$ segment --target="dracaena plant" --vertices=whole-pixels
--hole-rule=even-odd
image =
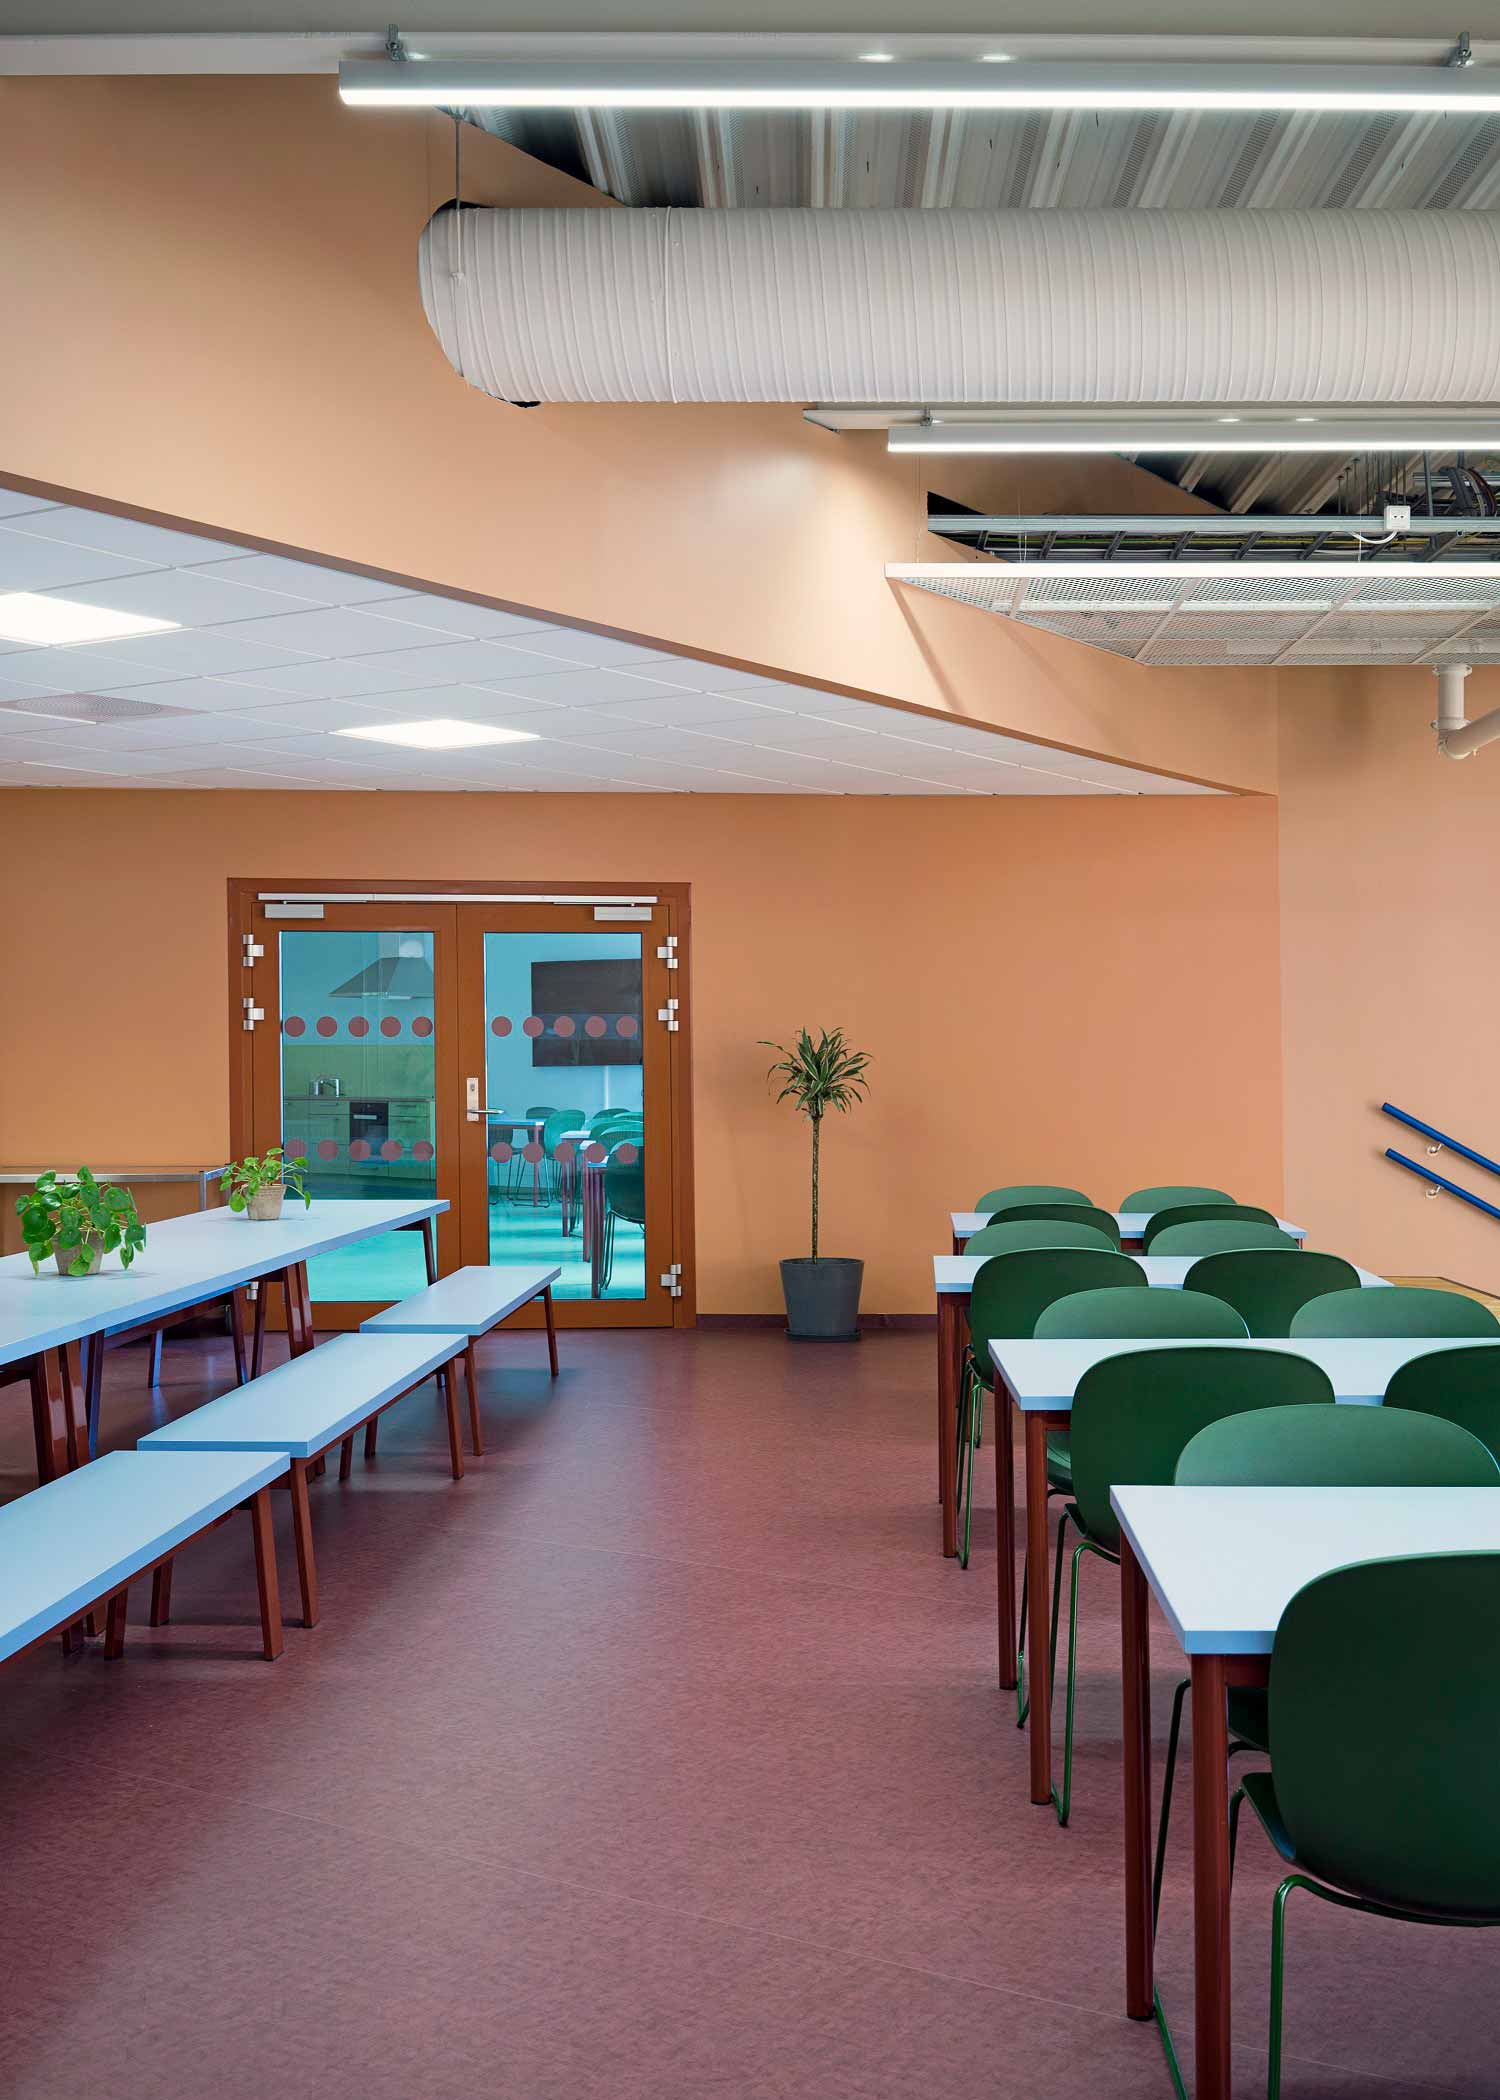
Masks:
[[[146,1240],[131,1191],[114,1184],[101,1184],[88,1167],[80,1166],[75,1176],[60,1176],[51,1170],[39,1176],[33,1188],[16,1202],[25,1248],[35,1272],[52,1253],[65,1257],[60,1265],[73,1277],[89,1275],[95,1250],[103,1254],[118,1250],[122,1267],[128,1269]]]
[[[811,1259],[819,1260],[820,1137],[823,1118],[830,1110],[845,1114],[867,1095],[867,1083],[863,1075],[870,1060],[868,1054],[849,1047],[842,1029],[820,1030],[817,1039],[804,1027],[789,1045],[762,1039],[762,1046],[778,1050],[779,1058],[768,1068],[768,1080],[782,1082],[776,1101],[790,1101],[811,1123]]]
[[[309,1209],[312,1199],[305,1185],[304,1174],[309,1162],[304,1154],[288,1158],[280,1146],[274,1146],[261,1156],[250,1155],[227,1168],[219,1184],[231,1210],[239,1214],[246,1209],[251,1198],[262,1188],[279,1184],[302,1199]]]

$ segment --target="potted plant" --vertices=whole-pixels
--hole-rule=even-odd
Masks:
[[[288,1159],[281,1146],[274,1146],[261,1156],[250,1155],[226,1169],[220,1185],[231,1210],[258,1222],[274,1221],[281,1215],[285,1191],[288,1187],[310,1208],[311,1200],[303,1175],[309,1164],[304,1154]]]
[[[102,1185],[88,1167],[81,1166],[72,1178],[49,1171],[39,1176],[33,1188],[17,1201],[25,1247],[34,1271],[51,1254],[61,1275],[79,1279],[97,1273],[105,1253],[118,1250],[122,1267],[128,1269],[146,1240],[131,1191],[116,1185]]]
[[[849,1048],[842,1029],[821,1030],[816,1041],[804,1027],[789,1046],[762,1040],[781,1054],[766,1076],[783,1082],[776,1100],[789,1100],[811,1123],[811,1240],[809,1257],[783,1260],[780,1265],[790,1337],[814,1340],[850,1340],[858,1338],[858,1311],[863,1269],[863,1260],[819,1254],[820,1143],[822,1119],[830,1109],[844,1114],[866,1094],[865,1070],[869,1055]]]

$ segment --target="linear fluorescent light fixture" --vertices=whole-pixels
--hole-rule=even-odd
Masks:
[[[594,62],[345,61],[340,66],[339,93],[348,105],[393,107],[691,109],[719,108],[892,110],[917,109],[1144,111],[1500,112],[1500,68],[1299,65],[1011,63],[1002,67],[974,60],[913,61],[894,58],[876,65],[849,60],[746,59]]]
[[[1348,453],[1500,448],[1500,422],[1429,411],[1395,412],[1402,419],[1383,424],[1368,417],[1359,420],[1331,418],[1256,421],[1248,417],[1158,421],[1126,412],[1108,419],[954,422],[892,426],[887,433],[889,453],[1255,453]]]
[[[1299,580],[1331,578],[1377,582],[1387,588],[1393,580],[1420,579],[1427,585],[1456,578],[1485,579],[1500,590],[1500,561],[1413,561],[1382,558],[1360,561],[1346,559],[1175,561],[1169,559],[1057,561],[988,561],[964,563],[888,564],[884,572],[888,580],[918,584],[953,581],[969,583],[1081,579],[1120,581],[1140,578],[1161,580],[1213,578],[1222,582],[1245,578]]]
[[[339,729],[331,734],[419,749],[441,751],[540,740],[535,733],[448,718],[435,718],[410,722]]]
[[[0,593],[0,638],[30,646],[45,647],[79,645],[174,630],[181,625],[175,621],[134,615],[76,601],[27,592]]]

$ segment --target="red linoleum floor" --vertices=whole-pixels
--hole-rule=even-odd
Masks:
[[[993,1512],[980,1509],[970,1573],[940,1560],[933,1474],[931,1336],[874,1335],[856,1348],[798,1349],[773,1333],[563,1336],[564,1377],[552,1388],[534,1335],[481,1344],[488,1456],[452,1484],[430,1386],[384,1417],[378,1463],[314,1488],[323,1618],[270,1667],[257,1657],[248,1529],[230,1525],[179,1558],[171,1629],[133,1624],[125,1662],[40,1650],[0,1676],[0,2093],[12,2100],[911,2100],[916,2096],[1129,2100],[1171,2092],[1154,2031],[1123,2018],[1117,1595],[1110,1570],[1088,1563],[1074,1820],[1067,1833],[1027,1801],[1025,1742],[994,1682]],[[1304,1898],[1292,1907],[1286,2100],[1407,2100],[1500,2093],[1500,1935],[1402,1927],[1332,1912]],[[1234,1897],[1239,2092],[1262,2093],[1272,1856],[1248,1829]],[[1158,1974],[1191,2073],[1190,1887],[1185,1843],[1170,1869]],[[169,1341],[161,1406],[177,1413],[228,1382],[223,1345]],[[128,1444],[153,1417],[138,1349],[108,1358],[104,1441]],[[27,1485],[28,1416],[18,1387],[0,1419],[0,1494]],[[1158,1625],[1157,1744],[1177,1659]],[[295,1573],[285,1506],[278,1507],[283,1603],[295,1612]]]

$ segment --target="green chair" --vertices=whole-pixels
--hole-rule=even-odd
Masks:
[[[1007,1212],[998,1220],[983,1227],[965,1242],[965,1254],[984,1255],[1051,1247],[1089,1247],[1118,1252],[1117,1243],[1093,1223],[1043,1218],[1017,1219]]]
[[[1034,1329],[1035,1339],[1121,1339],[1154,1338],[1248,1340],[1248,1330],[1242,1317],[1229,1305],[1201,1294],[1167,1289],[1109,1288],[1077,1292],[1044,1307]]]
[[[1151,1251],[1154,1242],[1164,1231],[1187,1224],[1205,1221],[1220,1223],[1235,1219],[1275,1227],[1277,1222],[1274,1214],[1259,1206],[1214,1202],[1203,1202],[1165,1207],[1153,1213],[1146,1225],[1142,1235],[1143,1251]]]
[[[1477,1438],[1500,1461],[1500,1350],[1488,1345],[1437,1351],[1413,1358],[1395,1372],[1387,1386],[1384,1405],[1386,1410],[1406,1410],[1456,1423]]]
[[[1186,1204],[1231,1204],[1236,1200],[1226,1192],[1203,1186],[1189,1185],[1162,1185],[1137,1189],[1122,1199],[1119,1208],[1122,1212],[1150,1212]]]
[[[1500,1337],[1500,1323],[1485,1305],[1460,1293],[1412,1286],[1393,1286],[1387,1289],[1344,1289],[1313,1299],[1298,1309],[1289,1325],[1291,1337]]]
[[[1197,1261],[1186,1275],[1184,1287],[1218,1297],[1235,1307],[1244,1317],[1252,1337],[1287,1337],[1294,1313],[1309,1300],[1336,1290],[1361,1287],[1357,1270],[1349,1262],[1329,1254],[1260,1249],[1211,1254]]]
[[[523,1113],[527,1121],[542,1121],[558,1112],[551,1104],[529,1106]]]
[[[1120,1242],[1118,1222],[1115,1214],[1091,1205],[1068,1202],[1029,1202],[1007,1206],[1002,1215],[1007,1220],[1060,1220],[1089,1224],[1105,1235],[1109,1244],[1118,1249]]]
[[[1054,1577],[1054,1628],[1057,1621],[1067,1527],[1071,1521],[1081,1540],[1072,1554],[1062,1793],[1052,1790],[1059,1823],[1067,1824],[1071,1801],[1079,1566],[1086,1553],[1119,1565],[1121,1537],[1109,1497],[1115,1485],[1171,1485],[1182,1449],[1200,1429],[1226,1415],[1304,1404],[1333,1405],[1333,1388],[1321,1369],[1306,1359],[1243,1347],[1204,1349],[1188,1347],[1141,1351],[1109,1358],[1087,1370],[1077,1383],[1071,1415],[1071,1459],[1075,1500],[1066,1506],[1059,1526]],[[1056,1634],[1048,1663],[1055,1670]]]
[[[977,1449],[981,1432],[984,1392],[993,1388],[994,1372],[989,1352],[989,1341],[1004,1338],[1032,1338],[1040,1312],[1056,1298],[1092,1288],[1114,1286],[1146,1287],[1145,1273],[1134,1260],[1106,1247],[1081,1246],[1019,1249],[989,1256],[975,1274],[969,1304],[970,1340],[964,1356],[958,1413],[956,1490],[960,1530],[960,1567],[968,1566],[972,1504],[972,1453]]]
[[[623,1163],[613,1152],[604,1167],[604,1241],[602,1265],[601,1293],[607,1291],[612,1277],[615,1240],[615,1224],[618,1217],[645,1229],[644,1150],[626,1140],[635,1157]]]
[[[1274,1225],[1238,1217],[1225,1217],[1220,1223],[1206,1219],[1172,1226],[1152,1235],[1146,1242],[1143,1250],[1157,1256],[1219,1253],[1251,1249],[1278,1248],[1298,1252],[1298,1241]]]
[[[1268,2096],[1280,2100],[1285,1965],[1285,1912],[1291,1892],[1300,1888],[1340,1907],[1405,1922],[1464,1928],[1500,1925],[1500,1819],[1495,1815],[1494,1746],[1500,1734],[1500,1553],[1453,1553],[1374,1560],[1341,1567],[1308,1583],[1291,1598],[1279,1623],[1270,1668],[1269,1704],[1272,1771],[1247,1775],[1232,1800],[1232,1820],[1247,1800],[1288,1870],[1273,1898]]]
[[[992,1213],[1012,1209],[1017,1203],[1051,1202],[1091,1204],[1092,1199],[1079,1190],[1057,1185],[1022,1185],[999,1186],[986,1192],[975,1204],[975,1211]]]

